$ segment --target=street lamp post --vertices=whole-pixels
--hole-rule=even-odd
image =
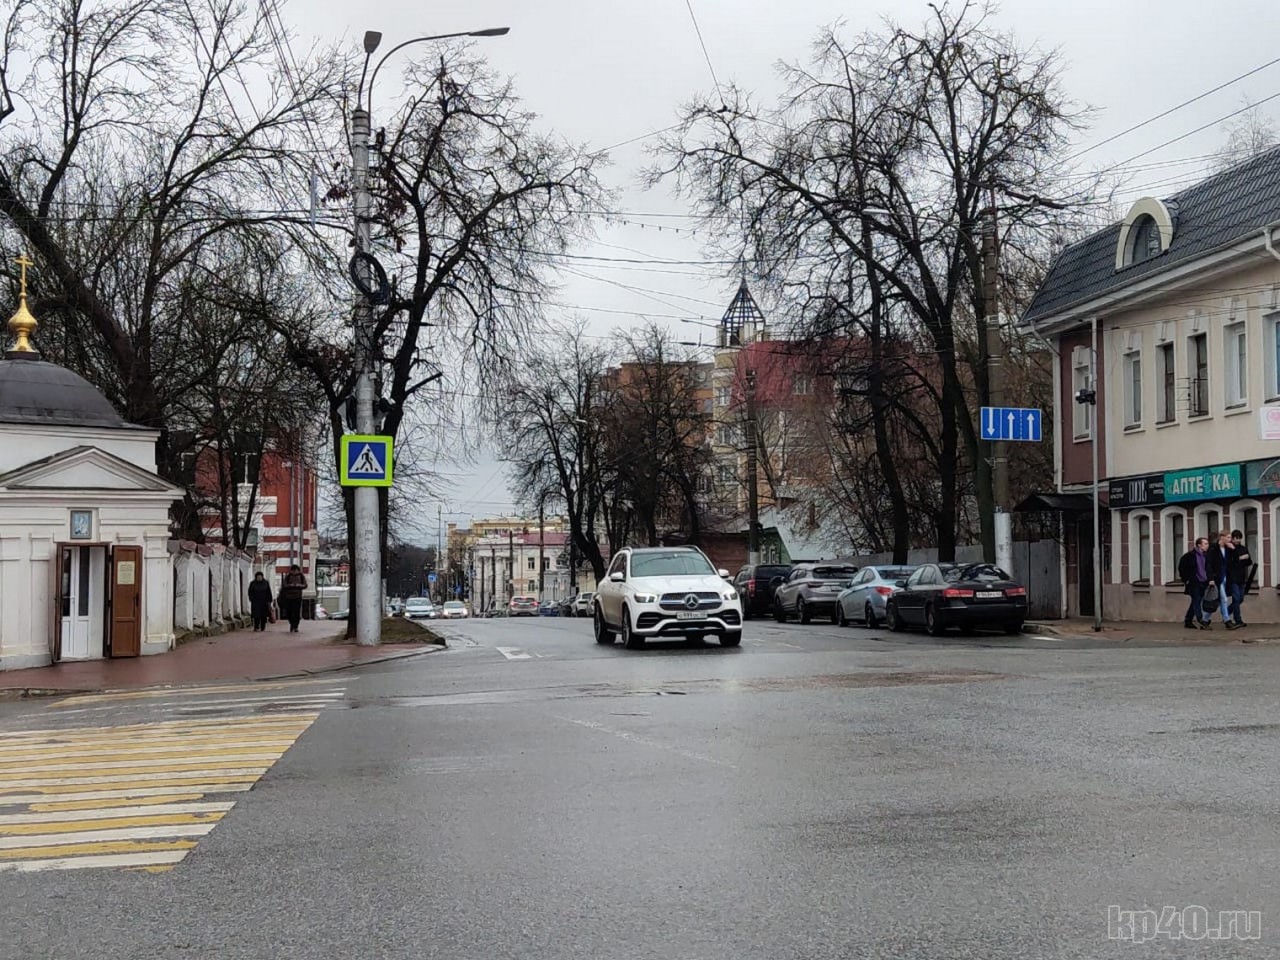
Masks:
[[[505,35],[510,29],[503,27],[415,38],[398,44],[380,59],[373,69],[366,102],[364,81],[372,57],[381,43],[382,33],[368,30],[362,39],[365,57],[351,121],[352,178],[355,252],[354,267],[361,289],[357,296],[353,320],[357,370],[355,394],[357,433],[375,434],[372,301],[366,291],[373,290],[369,252],[371,247],[371,200],[368,188],[369,154],[372,94],[378,71],[391,55],[410,44],[462,37],[488,37]],[[376,488],[360,486],[354,489],[355,540],[353,554],[355,589],[356,641],[360,645],[375,645],[380,642],[382,614],[381,589],[382,581],[378,492]]]

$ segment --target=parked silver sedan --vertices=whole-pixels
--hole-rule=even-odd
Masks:
[[[915,565],[875,566],[863,567],[837,598],[835,620],[838,625],[844,626],[853,621],[862,621],[869,627],[876,627],[884,619],[888,597],[899,590],[897,583],[908,578],[916,569]]]

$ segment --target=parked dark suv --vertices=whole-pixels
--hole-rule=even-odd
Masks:
[[[784,622],[793,614],[802,623],[809,623],[813,616],[830,617],[834,622],[837,597],[857,573],[860,568],[855,564],[838,561],[797,564],[784,581],[778,585],[774,594],[772,612],[777,622]]]
[[[732,582],[742,602],[744,618],[749,619],[755,616],[767,616],[771,613],[774,590],[773,582],[777,578],[785,579],[789,574],[792,567],[782,564],[759,564],[743,566]]]

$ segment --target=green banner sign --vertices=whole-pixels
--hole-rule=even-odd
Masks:
[[[1164,495],[1166,502],[1192,501],[1239,497],[1242,491],[1240,465],[1235,464],[1169,472],[1164,474]]]

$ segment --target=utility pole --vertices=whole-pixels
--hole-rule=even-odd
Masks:
[[[540,604],[543,600],[545,586],[544,565],[545,535],[544,530],[545,521],[544,512],[545,507],[544,500],[540,498],[539,505],[539,548],[538,571],[538,597]]]
[[[443,546],[442,510],[440,504],[437,504],[437,579],[439,600],[441,604],[448,598],[445,596],[450,568],[447,559],[441,561]],[[444,579],[441,578],[440,570],[444,570]]]
[[[495,604],[497,599],[496,580],[496,543],[491,541],[490,545],[491,549],[491,564],[490,605]]]
[[[377,645],[381,638],[381,569],[378,488],[361,486],[353,490],[355,537],[354,551],[356,642],[363,646]],[[370,113],[359,102],[352,113],[352,143],[356,268],[360,273],[364,290],[372,289],[372,280],[366,255],[371,247],[371,201],[367,185],[369,160]],[[354,329],[358,376],[356,384],[356,427],[358,434],[375,435],[371,334],[372,322],[372,306],[364,291],[358,291],[354,312]]]
[[[999,320],[996,212],[993,200],[987,221],[983,224],[982,245],[983,312],[985,321],[989,406],[1001,407],[1005,405],[1005,372],[1003,339]],[[995,561],[998,567],[1011,573],[1013,564],[1012,523],[1008,473],[1008,441],[998,440],[991,443],[991,463],[993,480]]]
[[[760,535],[758,509],[758,476],[757,429],[755,403],[756,373],[753,369],[746,372],[745,383],[746,413],[747,481],[749,528],[748,535],[748,564],[755,565],[760,562]]]
[[[508,567],[508,587],[507,600],[509,600],[516,595],[515,585],[516,575],[516,569],[514,563],[514,528],[508,529],[509,546]]]

